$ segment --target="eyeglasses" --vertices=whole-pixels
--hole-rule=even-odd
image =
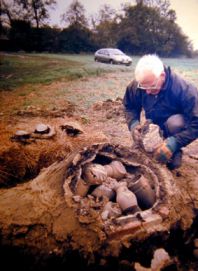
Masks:
[[[157,89],[157,86],[159,82],[160,77],[158,77],[154,83],[152,83],[154,84],[150,86],[144,85],[142,85],[142,84],[138,82],[137,88],[139,88],[145,90],[149,90],[147,89],[152,90],[153,89]]]

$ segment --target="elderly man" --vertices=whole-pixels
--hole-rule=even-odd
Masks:
[[[163,132],[164,140],[162,144],[155,149],[154,156],[157,161],[166,164],[169,169],[172,170],[181,166],[182,156],[182,152],[181,148],[189,144],[198,137],[198,92],[196,87],[187,82],[171,71],[170,67],[165,67],[163,63],[157,55],[144,55],[138,62],[135,69],[135,79],[127,88],[124,97],[123,102],[125,110],[125,114],[128,127],[131,132],[134,142],[137,142],[140,138],[140,133],[141,129],[140,122],[140,114],[142,109],[144,109],[146,119],[159,126]]]

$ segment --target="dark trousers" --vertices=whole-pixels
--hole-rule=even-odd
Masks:
[[[183,115],[179,114],[175,114],[168,118],[166,122],[164,124],[164,136],[166,137],[173,136],[177,133],[183,130],[187,124],[187,123],[185,120]],[[180,148],[178,151],[174,153],[171,159],[167,164],[167,167],[171,170],[175,169],[180,167],[182,162],[182,151]]]
[[[165,138],[170,136],[174,136],[177,133],[181,131],[185,128],[186,124],[186,122],[183,115],[181,114],[175,114],[168,118],[166,122],[164,124],[164,134]]]

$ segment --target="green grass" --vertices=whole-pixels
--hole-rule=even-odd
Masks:
[[[69,61],[71,60],[66,61],[62,59],[55,59],[44,56],[28,55],[29,54],[22,55],[19,54],[15,55],[1,55],[0,77],[1,75],[0,88],[2,90],[10,90],[25,84],[45,83],[50,83],[55,80],[66,77],[71,79],[71,71],[73,67],[79,67],[79,63],[75,61]]]
[[[55,108],[65,108],[68,102],[77,105],[78,109],[87,109],[96,102],[104,101],[108,99],[115,99],[118,97],[122,98],[124,94],[126,87],[134,78],[134,69],[140,56],[132,56],[133,61],[132,65],[128,67],[121,65],[112,65],[95,62],[93,55],[76,55],[54,54],[26,54],[22,53],[12,54],[3,54],[2,52],[0,63],[0,112],[9,115],[20,110],[25,110],[31,107],[36,110],[40,108],[48,110]],[[198,59],[174,58],[163,58],[164,63],[182,76],[186,80],[193,83],[198,87]],[[2,90],[13,90],[5,92]],[[85,115],[85,122],[87,121]],[[54,84],[50,83],[57,82]]]
[[[92,76],[96,76],[104,72],[105,70],[97,66],[93,67],[91,65],[93,61],[93,56],[84,56],[86,57],[67,55],[33,54],[1,54],[0,69],[0,90],[11,90],[24,85],[29,84],[49,84],[54,81],[61,80],[75,80],[83,77]]]
[[[131,66],[127,67],[119,65],[112,65],[101,63],[95,63],[93,54],[81,55],[55,54],[33,54],[17,53],[15,54],[0,54],[0,90],[12,90],[21,86],[30,85],[31,92],[33,89],[33,85],[38,84],[49,84],[55,81],[59,81],[78,80],[78,79],[93,76],[99,76],[104,73],[111,72],[116,74],[116,72],[131,72],[131,79],[132,79],[135,66],[140,57],[138,56],[132,56],[133,62]],[[198,70],[198,59],[176,58],[178,59],[170,58],[162,59],[166,65],[170,65],[173,69],[187,79],[198,85],[198,78],[197,74]],[[109,88],[113,87],[110,81]],[[21,96],[26,95],[22,93]]]

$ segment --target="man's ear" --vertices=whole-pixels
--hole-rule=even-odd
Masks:
[[[160,75],[161,80],[162,84],[163,85],[165,81],[166,77],[166,74],[164,70]]]
[[[165,71],[163,71],[160,76],[161,78],[165,79],[166,75]]]

